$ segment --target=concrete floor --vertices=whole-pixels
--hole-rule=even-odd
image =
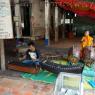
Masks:
[[[61,40],[56,43],[55,42],[51,42],[51,47],[58,48],[69,48],[73,46],[74,45],[78,45],[76,46],[80,47],[81,38],[72,38],[74,39],[69,39]]]
[[[72,39],[62,39],[57,42],[55,42],[51,40],[50,42],[50,46],[48,47],[59,48],[64,48],[62,49],[66,48],[69,48],[73,46],[74,45],[80,46],[81,38],[82,37],[78,38],[80,37],[76,37]],[[45,42],[44,44],[44,40],[40,40],[36,41],[37,44],[42,45],[44,46]]]
[[[53,91],[54,85],[41,83],[39,82],[35,82],[30,80],[19,78],[21,77],[11,77],[3,75],[4,76],[0,75],[0,95],[53,95]]]

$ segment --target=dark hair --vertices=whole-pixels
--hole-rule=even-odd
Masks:
[[[32,46],[30,45],[35,46],[34,42],[32,41],[28,43],[28,46]]]

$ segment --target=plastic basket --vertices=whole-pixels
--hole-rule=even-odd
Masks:
[[[81,89],[83,89],[82,82],[82,78],[80,74],[72,74],[74,73],[70,74],[72,73],[67,73],[61,72],[58,77],[56,81],[54,92],[54,94],[53,95],[84,95],[82,94],[83,90]],[[72,90],[73,92],[69,94],[69,93],[67,92]],[[75,94],[74,93],[75,91]]]

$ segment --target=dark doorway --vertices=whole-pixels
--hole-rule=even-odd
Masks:
[[[65,24],[65,37],[69,38],[73,38],[73,33],[72,29],[73,25],[71,24]]]
[[[22,8],[21,8],[23,13],[22,14],[23,18],[22,16],[23,19],[24,27],[22,27],[22,36],[30,36],[31,35],[30,30],[30,8],[32,7],[28,6],[22,6]]]

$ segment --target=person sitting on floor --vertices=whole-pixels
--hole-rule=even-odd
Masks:
[[[39,54],[35,46],[34,42],[30,42],[28,45],[28,51],[27,49],[26,53],[24,57],[24,59],[22,63],[25,64],[34,64],[35,66],[39,66],[40,64],[39,58]]]

